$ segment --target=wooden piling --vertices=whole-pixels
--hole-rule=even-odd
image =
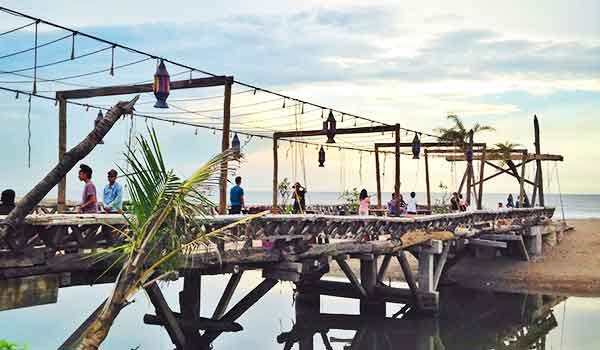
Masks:
[[[62,98],[58,98],[59,108],[59,120],[58,127],[59,131],[58,140],[58,159],[60,163],[63,160],[67,145],[67,104],[66,99]],[[65,211],[66,199],[66,177],[63,177],[58,185],[57,204],[57,209],[58,213],[62,213]]]
[[[480,210],[482,209],[483,187],[484,171],[486,152],[486,146],[484,145],[481,152],[481,161],[480,165],[479,182],[479,188],[477,202],[477,209]]]
[[[179,294],[179,298],[180,312],[183,320],[186,321],[192,322],[200,317],[201,301],[201,276],[199,273],[187,270],[183,274],[183,289]],[[183,332],[186,339],[186,350],[191,347],[190,346],[199,334],[198,334],[197,330],[192,330],[183,328]]]
[[[424,150],[425,168],[426,187],[427,203],[428,209],[430,212],[432,208],[431,203],[430,181],[429,175],[428,156],[428,150],[426,149]]]
[[[232,82],[226,81],[224,91],[223,119],[222,142],[222,151],[225,152],[230,148],[230,122],[231,100],[231,94]],[[222,162],[219,186],[219,214],[226,214],[227,202],[227,179],[228,173],[227,162]]]
[[[395,124],[395,179],[394,194],[395,192],[397,198],[399,198],[401,182],[400,181],[400,124]]]
[[[278,196],[278,140],[275,136],[273,139],[273,169],[272,192],[272,212],[276,212],[277,208]]]
[[[381,184],[380,171],[379,152],[379,148],[376,144],[375,147],[375,166],[376,178],[377,200],[377,208],[380,209],[382,208],[382,201]]]
[[[544,193],[543,181],[542,164],[542,160],[538,158],[536,160],[536,186],[538,190],[539,196],[539,206],[545,206]],[[538,119],[536,115],[534,115],[534,140],[536,156],[541,156],[540,136],[539,123]],[[532,202],[532,205],[536,204]]]
[[[360,311],[361,315],[385,316],[385,302],[378,301],[375,297],[375,292],[377,284],[377,257],[373,259],[361,259],[360,264],[361,284],[367,294],[367,298],[362,298],[360,301]]]
[[[467,158],[467,187],[466,199],[467,205],[471,206],[471,189],[473,181],[472,153],[471,152],[471,157]],[[468,151],[473,152],[473,130],[470,130],[468,136],[468,144],[467,149]]]

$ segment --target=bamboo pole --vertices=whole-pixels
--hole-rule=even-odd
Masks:
[[[467,160],[467,186],[466,201],[468,206],[472,205],[471,204],[471,185],[473,181],[472,176],[473,172],[472,163],[472,159],[468,159],[470,160]],[[468,149],[473,150],[473,130],[470,130],[468,135],[469,139],[468,141],[469,143]]]
[[[222,151],[225,152],[230,148],[230,140],[229,136],[230,130],[230,122],[231,100],[231,89],[232,85],[230,82],[226,82],[224,92],[224,106],[223,119],[222,142]],[[221,166],[221,171],[219,185],[219,214],[226,214],[227,202],[227,177],[228,175],[227,164],[225,161]]]
[[[539,195],[539,203],[541,207],[545,205],[543,184],[542,163],[541,159],[536,159],[536,169],[537,167],[536,175],[537,179],[536,184],[538,189]],[[540,137],[539,123],[538,119],[536,115],[534,115],[534,133],[535,151],[537,156],[541,154]]]
[[[375,165],[376,177],[377,199],[377,208],[380,209],[382,208],[382,201],[381,184],[380,171],[379,152],[379,148],[376,144],[375,149]]]
[[[523,208],[524,203],[525,191],[524,185],[525,183],[524,179],[525,177],[525,168],[527,156],[527,152],[523,152],[523,157],[521,170],[520,187],[520,198],[519,205],[520,203],[520,208]]]
[[[396,198],[399,198],[400,190],[400,124],[395,124],[395,182],[394,191],[396,195]]]
[[[479,189],[477,205],[477,209],[480,210],[482,209],[483,186],[484,171],[486,152],[486,146],[483,146],[481,157],[480,171],[479,178]]]
[[[278,140],[274,136],[273,141],[273,172],[272,195],[272,211],[275,212],[277,208],[278,192],[277,194],[278,180],[278,151],[277,153],[278,145]]]
[[[63,98],[59,98],[59,122],[58,129],[59,127],[58,144],[58,158],[60,164],[64,158],[64,154],[66,153],[67,139],[67,101]],[[62,213],[65,211],[66,201],[66,177],[63,177],[58,184],[57,207],[58,213]]]
[[[430,181],[429,175],[428,156],[428,151],[426,148],[424,151],[425,166],[426,186],[427,202],[428,210],[432,211],[431,210],[432,208],[431,206],[431,202]]]

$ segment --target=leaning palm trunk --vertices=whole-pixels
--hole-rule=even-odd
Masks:
[[[86,137],[77,145],[65,153],[64,157],[42,180],[19,201],[16,206],[0,224],[0,240],[23,224],[26,216],[67,174],[79,161],[88,155],[101,140],[105,137],[112,127],[121,116],[127,114],[132,113],[135,104],[139,97],[138,95],[128,102],[119,102],[108,111],[104,117]]]

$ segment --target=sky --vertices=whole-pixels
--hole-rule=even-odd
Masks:
[[[597,138],[600,126],[600,2],[596,1],[393,1],[233,1],[223,2],[177,1],[150,5],[140,1],[105,1],[100,4],[56,0],[52,2],[2,1],[1,5],[216,73],[234,75],[236,79],[353,113],[431,133],[435,127],[450,126],[445,115],[457,113],[468,126],[477,122],[493,126],[497,131],[478,135],[476,141],[492,143],[508,141],[533,149],[533,114],[540,119],[543,153],[564,154],[565,162],[545,165],[547,192],[558,192],[559,180],[562,193],[600,193]],[[0,141],[6,171],[0,172],[0,187],[13,187],[21,194],[33,186],[57,161],[57,109],[50,103],[32,103],[31,168],[27,166],[27,100],[0,91]],[[354,187],[375,191],[373,155],[328,149],[326,167],[318,169],[316,149],[280,145],[280,176],[305,182],[311,191],[338,191]],[[187,127],[155,124],[169,164],[184,176],[219,150],[222,135]],[[123,166],[122,153],[131,133],[145,132],[144,120],[121,120],[102,144],[86,160],[99,174],[96,181],[103,184],[106,170],[118,165]],[[246,158],[239,170],[247,189],[270,190],[272,169],[272,143],[256,139],[243,140]],[[97,111],[69,106],[69,148],[89,132]],[[454,189],[462,174],[464,164],[451,164],[440,158],[430,162],[433,187],[442,182]],[[424,191],[424,162],[401,158],[402,191]],[[154,61],[103,80],[94,77],[74,80],[81,84],[150,80],[154,72]],[[110,51],[82,63],[73,62],[68,69],[61,66],[39,72],[47,76],[71,74],[110,65]],[[31,46],[31,33],[0,37],[0,55]],[[518,192],[517,182],[508,177],[499,177],[485,186],[488,192]],[[70,41],[44,50],[43,63],[64,57],[71,48]],[[31,57],[26,55],[18,59],[0,60],[1,70],[28,67]],[[387,192],[393,190],[392,157],[387,157],[383,188]],[[74,171],[68,178],[68,199],[77,200],[80,188]],[[0,12],[0,32],[22,23]],[[56,38],[59,34],[48,28],[40,28],[42,38]],[[252,97],[242,94],[233,96],[233,102],[252,102]],[[0,74],[0,87],[24,86],[1,83],[16,78]],[[78,52],[94,46],[82,40],[77,42]],[[201,92],[207,96],[223,92],[216,87]],[[117,62],[127,62],[127,53],[117,53]],[[42,89],[55,90],[64,86],[45,85]],[[108,106],[116,101],[112,98],[99,101]],[[152,95],[144,95],[142,101],[151,102]],[[526,171],[531,179],[534,169],[530,166]],[[412,140],[412,135],[402,135],[404,141]],[[186,96],[173,93],[170,98]]]

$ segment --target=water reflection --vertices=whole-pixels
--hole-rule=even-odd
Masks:
[[[226,333],[218,337],[213,345],[216,350],[240,348],[257,349],[340,350],[373,349],[382,350],[402,348],[407,349],[449,350],[528,349],[558,349],[564,342],[564,348],[597,349],[599,345],[597,331],[600,321],[600,299],[569,298],[569,312],[565,315],[565,297],[484,292],[457,288],[441,290],[441,310],[436,318],[419,318],[411,308],[388,304],[384,314],[381,308],[374,307],[375,314],[357,315],[359,308],[356,300],[299,295],[292,306],[293,286],[287,283],[278,285],[237,321],[245,328],[239,333]],[[22,344],[28,343],[30,349],[56,349],[106,296],[111,288],[111,284],[89,287],[82,286],[60,289],[57,304],[34,306],[0,312],[0,337]],[[173,349],[169,337],[162,327],[145,325],[142,320],[144,314],[153,312],[153,308],[141,294],[134,304],[127,307],[117,320],[103,348],[110,349]],[[202,315],[211,315],[227,282],[227,276],[206,277],[202,294]],[[24,300],[32,301],[29,305],[56,301],[55,289],[46,288],[44,293],[32,293],[26,298],[16,298],[5,290],[1,291],[11,298],[0,298],[0,310],[27,305]],[[249,273],[242,280],[232,304],[241,298],[260,282],[260,274]],[[176,308],[181,282],[162,287],[171,308]],[[20,300],[20,305],[14,304],[13,300]]]

